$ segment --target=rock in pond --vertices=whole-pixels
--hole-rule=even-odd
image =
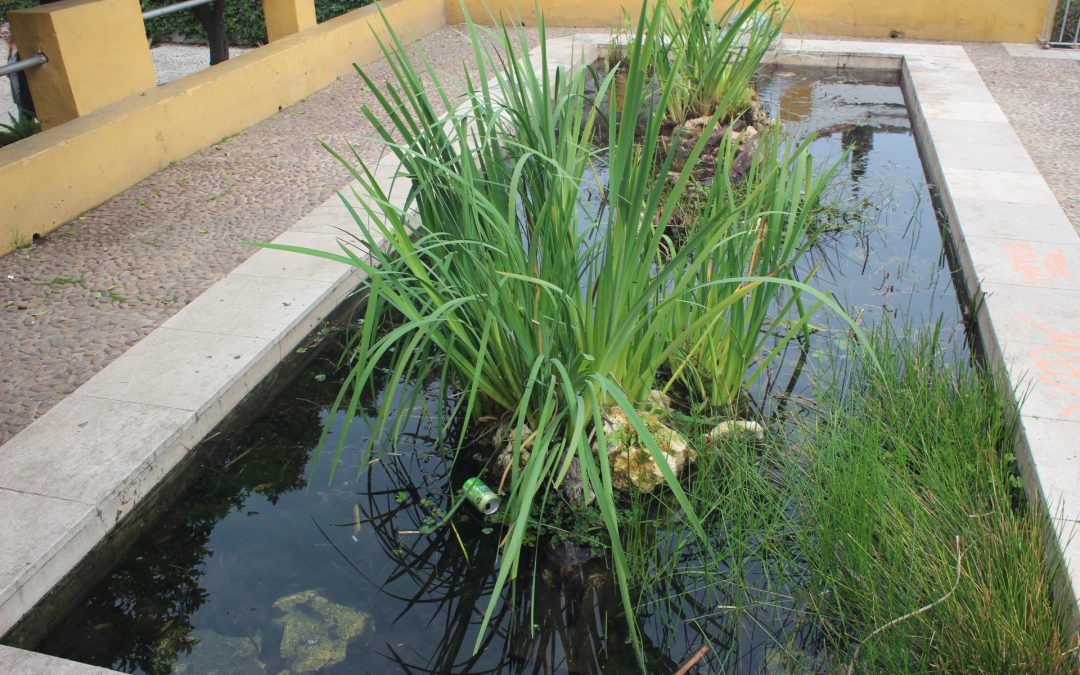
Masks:
[[[235,637],[222,635],[212,630],[199,630],[191,635],[198,643],[189,656],[176,666],[174,673],[197,675],[264,675],[267,671],[265,664],[258,659],[261,646],[261,637]]]
[[[373,618],[367,613],[359,612],[326,599],[313,590],[309,590],[280,598],[272,606],[283,614],[273,621],[283,629],[280,653],[295,673],[310,673],[345,661],[349,643],[374,629]]]
[[[607,408],[604,414],[604,429],[607,441],[607,458],[612,471],[612,483],[616,488],[625,490],[632,487],[645,492],[651,492],[665,481],[662,471],[649,449],[644,445],[626,415],[619,407]],[[696,456],[682,435],[662,422],[659,416],[651,412],[637,411],[655,441],[672,473],[678,475]]]

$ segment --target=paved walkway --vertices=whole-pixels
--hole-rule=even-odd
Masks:
[[[348,175],[319,145],[318,138],[341,150],[351,141],[367,161],[376,160],[381,150],[359,112],[361,105],[374,103],[357,76],[350,76],[239,134],[163,170],[57,230],[33,246],[0,258],[0,351],[5,355],[0,370],[0,443],[5,442],[255,252],[241,242],[271,240],[348,182]],[[1001,45],[966,45],[967,51],[1076,226],[1080,231],[1080,151],[1080,70],[1074,62],[1010,57]],[[471,61],[471,48],[459,28],[447,27],[422,39],[413,47],[430,58],[447,85],[460,86],[461,63]],[[384,62],[367,69],[377,81],[390,75]],[[576,32],[549,30],[553,36]]]
[[[254,253],[245,241],[268,241],[284,231],[350,180],[347,172],[318,144],[320,139],[345,152],[351,141],[366,160],[377,160],[382,147],[369,141],[375,133],[359,112],[362,104],[375,105],[359,77],[353,74],[243,132],[167,168],[51,233],[33,246],[0,258],[0,354],[0,444],[10,438]],[[462,62],[471,62],[471,46],[460,30],[449,27],[426,36],[414,46],[434,64],[445,84],[461,87]],[[384,61],[367,69],[376,81],[391,75]]]

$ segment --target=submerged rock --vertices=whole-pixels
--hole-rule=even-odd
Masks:
[[[190,673],[194,675],[264,675],[267,671],[266,665],[258,659],[262,641],[258,636],[254,638],[225,636],[211,630],[200,630],[190,636],[198,641],[191,654],[176,665],[174,673]]]
[[[654,456],[643,443],[624,412],[615,406],[606,410],[604,414],[604,429],[607,445],[607,458],[612,471],[612,483],[616,488],[625,490],[632,487],[645,492],[651,492],[665,481],[662,471]],[[637,411],[658,446],[667,465],[674,474],[678,475],[696,456],[682,435],[662,422],[659,416],[651,412]]]
[[[765,430],[763,426],[757,422],[744,420],[723,421],[712,429],[706,436],[706,443],[710,445],[714,443],[722,436],[729,434],[736,434],[740,433],[753,435],[759,440],[763,440]]]
[[[309,673],[340,663],[345,660],[348,645],[351,641],[373,630],[373,619],[369,614],[357,611],[330,601],[313,590],[282,597],[272,606],[283,614],[273,622],[283,628],[279,654],[289,663],[292,670],[297,673]]]

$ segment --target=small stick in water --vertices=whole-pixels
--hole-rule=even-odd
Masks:
[[[702,646],[697,652],[674,673],[674,675],[686,675],[709,651],[709,646]]]

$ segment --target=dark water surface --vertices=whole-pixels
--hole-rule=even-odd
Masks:
[[[500,533],[471,513],[456,513],[453,527],[431,528],[451,505],[446,495],[469,475],[466,467],[453,468],[435,443],[438,425],[430,391],[414,390],[416,413],[408,442],[380,449],[370,465],[359,452],[367,441],[365,424],[353,424],[334,477],[328,461],[310,462],[340,381],[331,361],[321,357],[245,431],[213,443],[196,486],[142,536],[129,555],[38,646],[39,651],[129,672],[269,673],[314,671],[347,673],[632,672],[635,667],[604,559],[571,569],[540,553],[523,560],[536,578],[534,597],[508,597],[499,607],[477,657],[471,654],[489,592]],[[963,342],[963,327],[930,196],[896,80],[858,83],[846,73],[780,72],[771,74],[761,82],[762,102],[796,137],[815,132],[814,155],[836,158],[847,145],[853,148],[837,175],[838,217],[849,227],[828,235],[803,270],[818,288],[829,290],[866,328],[887,317],[917,328],[940,321],[944,342]],[[845,323],[823,311],[813,322],[820,328],[808,352],[790,349],[757,391],[809,395],[813,382],[842,367]],[[712,638],[730,642],[729,656],[707,663],[707,671],[771,672],[767,635],[786,631],[783,606],[734,624]],[[670,673],[699,649],[698,634],[677,619],[664,622],[658,612],[644,616],[650,670]],[[372,414],[382,395],[374,392],[364,403]]]

